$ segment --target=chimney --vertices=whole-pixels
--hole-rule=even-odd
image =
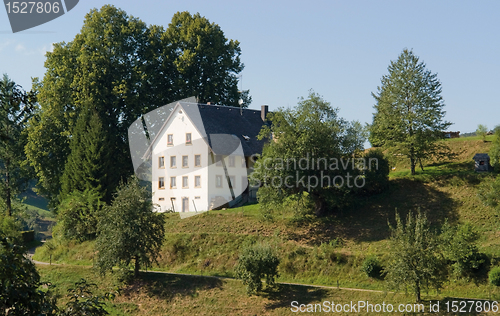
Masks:
[[[268,105],[262,105],[261,108],[261,117],[263,121],[266,121],[266,117],[268,113]]]

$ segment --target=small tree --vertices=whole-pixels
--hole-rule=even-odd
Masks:
[[[239,261],[235,271],[238,278],[242,279],[244,284],[247,285],[247,291],[249,294],[258,292],[262,290],[262,278],[265,278],[267,288],[272,288],[275,284],[275,279],[278,275],[277,267],[278,267],[280,260],[271,248],[268,246],[260,244],[256,244],[256,245],[245,247],[239,257]]]
[[[76,282],[74,286],[68,290],[69,303],[67,301],[65,308],[57,316],[100,316],[109,314],[104,308],[106,300],[112,300],[116,296],[112,293],[106,293],[103,295],[97,295],[92,292],[97,288],[97,284],[89,283],[84,279],[79,280],[81,281]]]
[[[391,249],[390,253],[391,257],[388,265],[386,269],[386,278],[391,286],[397,290],[403,289],[409,290],[414,293],[417,302],[421,302],[421,290],[431,288],[429,287],[440,288],[444,279],[443,259],[439,249],[439,245],[437,236],[430,228],[426,216],[419,211],[415,217],[410,211],[404,223],[402,222],[398,213],[396,213],[396,227],[389,226],[392,233],[390,241]]]
[[[13,243],[7,238],[0,236],[0,315],[55,315],[55,305],[53,300],[51,300],[47,294],[39,289],[42,284],[38,273],[34,264],[31,260],[25,257],[25,249]]]
[[[479,124],[476,131],[476,135],[481,137],[484,143],[485,141],[486,143],[486,136],[488,132],[488,129],[486,125],[480,124]]]
[[[452,267],[455,273],[460,276],[469,276],[476,272],[485,261],[479,251],[476,243],[479,237],[478,233],[470,223],[452,226],[447,222],[443,225],[441,237],[441,244],[445,258],[452,263]]]
[[[100,200],[98,192],[92,189],[88,189],[83,192],[76,190],[67,195],[58,208],[58,223],[61,227],[62,237],[66,239],[74,239],[78,241],[90,240],[95,238],[97,230],[98,214],[104,205]]]
[[[489,155],[491,160],[491,164],[494,168],[496,172],[500,172],[500,126],[496,126],[494,130],[495,131],[494,136],[495,134],[494,139],[492,145],[490,149]]]
[[[118,265],[124,271],[128,270],[129,265],[134,261],[134,277],[138,276],[141,267],[150,267],[156,260],[164,240],[165,230],[164,226],[165,220],[162,213],[156,213],[153,208],[151,192],[146,187],[142,187],[136,177],[132,177],[127,184],[120,184],[111,206],[103,208],[98,225],[98,235],[96,243],[98,254],[97,265],[102,274],[111,270],[113,266]]]

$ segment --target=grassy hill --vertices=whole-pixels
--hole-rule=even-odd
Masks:
[[[245,244],[257,241],[264,241],[276,248],[281,258],[279,269],[281,275],[278,281],[313,284],[385,290],[384,281],[366,277],[360,270],[361,264],[367,256],[374,255],[384,261],[388,253],[389,222],[394,223],[396,208],[404,217],[407,211],[420,209],[426,213],[433,224],[440,225],[447,219],[452,223],[469,222],[481,232],[480,250],[490,256],[492,265],[498,265],[500,254],[500,238],[499,219],[496,211],[484,205],[476,193],[483,182],[492,180],[494,175],[489,173],[479,174],[474,172],[473,157],[475,153],[488,152],[491,143],[472,138],[446,140],[454,156],[443,161],[427,163],[424,171],[418,170],[416,176],[409,176],[408,166],[403,163],[396,164],[396,169],[390,173],[390,187],[384,193],[361,200],[354,206],[344,209],[333,217],[317,219],[311,216],[296,221],[293,210],[276,215],[272,221],[264,220],[257,205],[221,211],[212,211],[196,216],[181,220],[178,214],[167,214],[166,239],[156,270],[232,277],[239,253]],[[500,297],[500,291],[488,284],[484,275],[474,282],[462,279],[450,281],[437,297],[445,296],[483,298]],[[52,254],[52,262],[79,264],[92,264],[94,252],[92,242],[78,244],[62,242]],[[48,251],[42,247],[36,253],[35,260],[48,261]]]

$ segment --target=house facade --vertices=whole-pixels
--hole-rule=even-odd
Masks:
[[[205,104],[178,102],[172,110],[147,151],[147,155],[151,159],[153,202],[158,205],[161,211],[172,210],[176,212],[200,212],[234,204],[245,198],[255,197],[256,188],[249,188],[248,178],[253,162],[252,157],[262,151],[263,141],[256,140],[262,126],[266,124],[267,106],[263,106],[261,111]]]

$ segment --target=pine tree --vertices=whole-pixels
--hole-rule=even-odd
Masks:
[[[116,177],[110,173],[109,140],[104,130],[99,116],[91,109],[84,109],[80,114],[73,132],[73,136],[70,143],[70,151],[62,179],[62,187],[60,201],[73,191],[77,190],[82,192],[86,190],[90,190],[97,191],[104,202],[110,202],[113,191],[117,184]]]
[[[381,146],[397,157],[410,158],[411,174],[414,175],[416,164],[420,162],[422,168],[422,160],[435,156],[440,156],[445,149],[436,141],[444,137],[443,132],[452,124],[443,120],[445,114],[443,110],[444,102],[441,93],[441,84],[436,75],[427,70],[425,64],[410,50],[405,49],[396,61],[391,61],[388,69],[389,73],[383,76],[377,93],[371,93],[378,103],[374,106],[376,110],[370,130],[369,141],[375,146]]]

